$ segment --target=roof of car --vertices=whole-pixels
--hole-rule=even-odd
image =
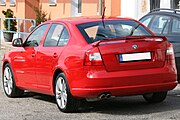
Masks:
[[[173,16],[180,17],[180,10],[174,9],[173,9],[159,8],[157,9],[151,10],[147,15],[155,14],[159,14],[164,15]]]
[[[52,22],[67,22],[73,24],[81,24],[85,23],[90,22],[102,21],[102,17],[98,16],[94,16],[96,17],[77,17],[63,18],[58,19],[49,21]],[[105,22],[107,20],[134,20],[132,18],[128,18],[116,17],[106,17],[104,18]]]
[[[150,13],[155,12],[161,11],[175,13],[180,13],[180,10],[178,9],[174,9],[162,8],[156,8],[158,9],[154,9],[150,11]]]

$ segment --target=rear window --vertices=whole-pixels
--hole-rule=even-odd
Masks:
[[[152,36],[150,32],[148,31],[142,26],[138,23],[132,20],[108,20],[110,21],[98,22],[93,22],[82,24],[77,25],[78,28],[88,43],[92,43],[101,40],[108,39],[112,39],[124,37],[129,36]]]

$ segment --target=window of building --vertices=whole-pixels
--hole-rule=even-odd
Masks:
[[[176,9],[180,9],[180,7],[179,0],[171,0],[171,8]]]
[[[160,8],[160,0],[150,0],[150,10],[151,10],[155,9]]]
[[[0,5],[3,6],[1,5],[6,5],[6,0],[0,0]]]
[[[71,16],[81,16],[82,14],[82,0],[71,0]]]
[[[49,5],[51,6],[55,6],[57,4],[57,0],[49,0]]]
[[[10,6],[15,6],[16,2],[16,0],[10,0]]]
[[[78,13],[82,13],[82,0],[78,0]]]

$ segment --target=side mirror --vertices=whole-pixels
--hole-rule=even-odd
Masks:
[[[22,38],[17,38],[13,40],[12,45],[12,46],[17,47],[22,47],[23,46],[23,42]]]

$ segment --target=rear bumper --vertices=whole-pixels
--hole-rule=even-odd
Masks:
[[[89,70],[89,68],[81,70],[83,72],[74,72],[73,78],[68,78],[70,84],[70,88],[71,92],[74,97],[83,98],[93,98],[97,97],[103,93],[111,93],[112,96],[122,96],[137,95],[141,95],[147,93],[164,91],[168,91],[171,90],[176,87],[177,83],[177,73],[175,68],[171,66],[165,66],[167,67],[159,68],[148,69],[134,70],[121,71],[111,72],[107,72],[104,68],[100,67],[92,70],[93,69]],[[72,71],[69,73],[73,73]]]
[[[113,96],[124,96],[137,95],[141,95],[147,93],[158,92],[163,91],[167,91],[171,90],[176,87],[177,83],[178,82],[172,82],[170,83],[153,84],[146,85],[132,86],[115,87],[107,88],[73,88],[72,91],[75,96],[75,97],[90,98],[94,98],[99,96],[103,93],[109,93]]]

